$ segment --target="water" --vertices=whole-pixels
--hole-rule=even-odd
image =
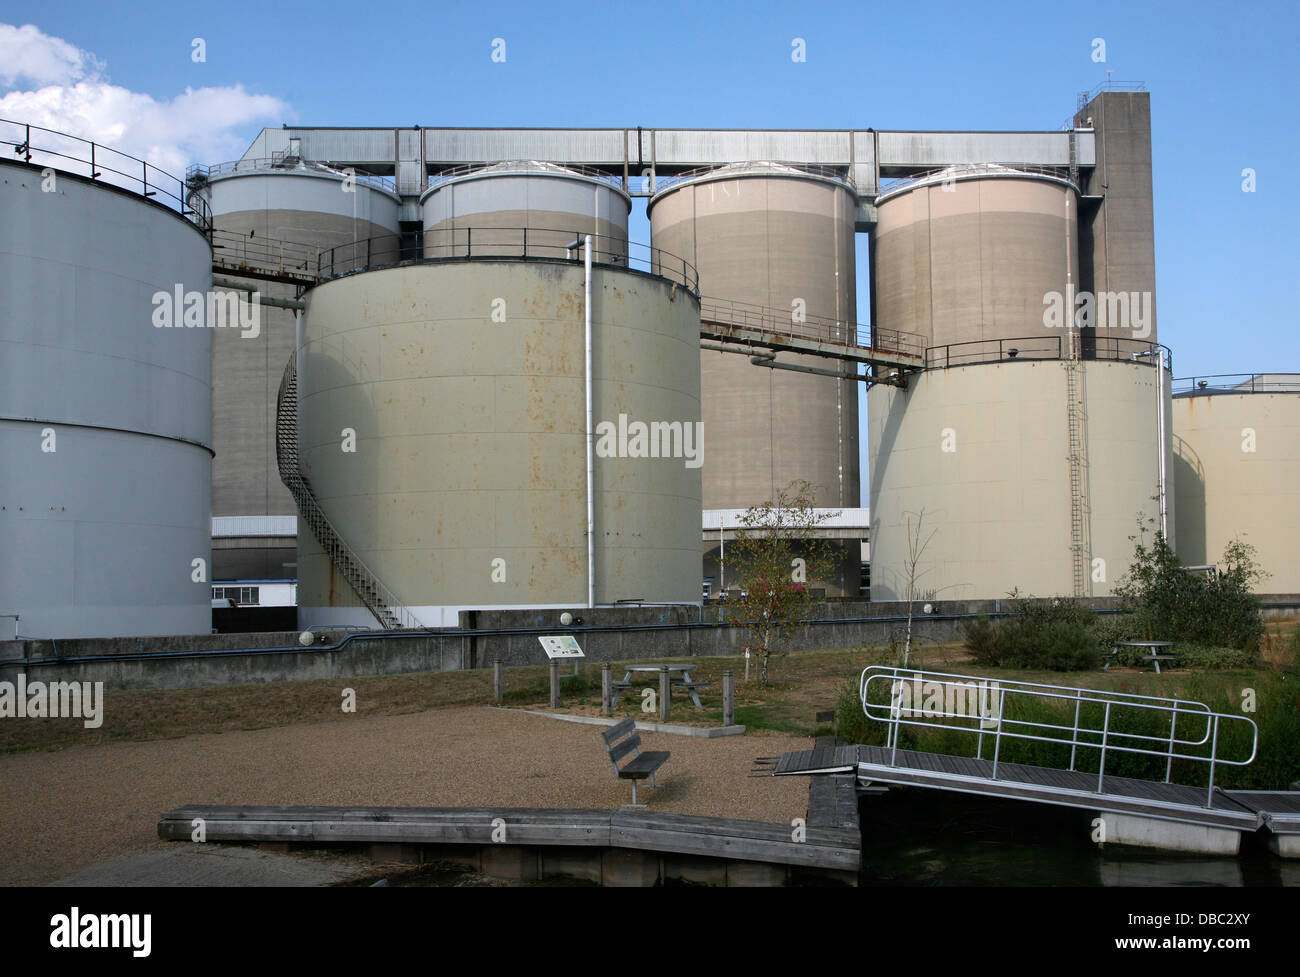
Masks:
[[[1269,852],[1262,837],[1243,836],[1240,856],[1230,858],[1184,855],[1113,846],[1101,848],[1091,840],[1094,811],[921,789],[892,789],[887,793],[862,797],[859,806],[863,837],[863,867],[859,877],[862,886],[1300,886],[1300,860],[1283,860]]]

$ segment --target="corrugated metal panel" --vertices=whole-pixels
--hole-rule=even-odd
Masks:
[[[402,160],[397,165],[397,183],[399,195],[418,195],[424,191],[426,183],[425,173],[422,166],[418,160]]]
[[[1077,133],[1076,138],[1076,150],[1078,157],[1077,163],[1082,166],[1096,166],[1096,145],[1094,133]]]
[[[393,164],[395,154],[394,129],[292,129],[288,134],[301,138],[301,153],[305,158],[363,165],[370,164]]]
[[[398,133],[398,155],[401,160],[420,160],[420,132],[412,129],[400,129]]]
[[[653,132],[655,163],[691,166],[744,161],[775,160],[831,164],[847,164],[850,156],[849,133],[842,131],[759,130],[753,131],[659,129]]]
[[[595,165],[622,164],[624,157],[623,130],[480,129],[425,129],[425,159],[436,163],[479,162],[524,159],[547,160]]]
[[[230,516],[228,517],[212,517],[212,537],[297,536],[297,518],[293,516]]]
[[[595,165],[621,165],[626,157],[634,167],[639,157],[649,165],[653,139],[655,160],[663,165],[690,166],[769,159],[845,166],[853,158],[863,178],[875,141],[870,131],[806,130],[733,130],[631,129],[424,129],[425,159],[435,163],[470,163],[517,159],[534,159]],[[1069,165],[1069,134],[1064,132],[880,132],[881,165],[933,166],[967,162],[1012,162]],[[262,158],[287,148],[289,135],[300,137],[303,156],[360,165],[393,163],[395,151],[393,129],[304,129],[264,129],[244,158]],[[396,131],[402,159],[419,159],[419,133],[407,128]],[[1079,166],[1095,166],[1095,137],[1091,132],[1076,135]]]
[[[1061,132],[880,132],[879,137],[881,166],[905,165],[912,166],[939,166],[955,163],[1030,163],[1043,165],[1068,166],[1070,162],[1069,133]]]

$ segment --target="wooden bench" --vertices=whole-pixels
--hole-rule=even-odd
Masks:
[[[601,734],[618,778],[632,780],[633,798],[632,804],[623,807],[646,807],[637,802],[637,781],[649,778],[651,788],[658,788],[654,775],[656,770],[669,758],[670,753],[666,751],[649,751],[642,753],[639,748],[641,741],[635,730],[635,719],[625,719]],[[618,762],[632,752],[634,757],[621,767]]]

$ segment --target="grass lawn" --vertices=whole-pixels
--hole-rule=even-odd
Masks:
[[[396,716],[450,705],[493,704],[491,669],[483,669],[154,691],[105,691],[103,726],[87,730],[80,719],[48,719],[0,722],[0,753],[56,749],[77,745],[159,739],[343,719],[341,694],[346,687],[355,690],[358,716]],[[732,668],[736,679],[736,721],[752,731],[814,736],[831,732],[830,723],[817,723],[817,713],[834,710],[847,682],[854,686],[863,667],[887,662],[892,655],[885,647],[793,652],[784,660],[773,658],[769,688],[761,689],[755,680],[746,683],[744,656],[693,658],[695,680],[710,685],[700,693],[705,708],[697,710],[684,693],[674,696],[671,722],[692,725],[720,725],[722,670]],[[1162,675],[1129,669],[1065,673],[974,667],[960,644],[924,644],[913,647],[913,666],[985,677],[1170,696],[1185,694],[1190,681],[1207,698],[1214,691],[1234,699],[1245,688],[1295,662],[1288,642],[1298,623],[1295,619],[1270,621],[1261,663],[1254,668],[1217,671],[1168,670]],[[549,666],[541,665],[506,669],[506,707],[549,710]],[[579,678],[564,680],[563,712],[600,715],[600,664],[582,663]],[[657,712],[644,713],[636,689],[623,695],[615,716],[657,719]],[[622,676],[621,662],[614,664],[614,678]]]

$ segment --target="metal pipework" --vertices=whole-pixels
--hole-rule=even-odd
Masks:
[[[213,286],[258,294],[258,304],[268,306],[296,311],[305,311],[306,303],[300,299],[280,299],[261,295],[257,289],[246,282],[236,279],[213,275]]]

